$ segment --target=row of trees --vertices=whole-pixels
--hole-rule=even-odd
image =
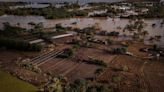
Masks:
[[[12,26],[8,23],[4,23],[4,29],[0,31],[0,47],[5,47],[7,49],[14,49],[24,51],[41,51],[42,47],[41,45],[37,44],[31,44],[23,40],[23,38],[25,35],[29,35],[29,34],[33,35],[35,33],[26,30],[17,26]],[[38,24],[35,29],[37,29],[36,32],[40,31],[40,27]]]
[[[41,51],[42,47],[41,45],[35,44],[30,44],[27,42],[20,40],[10,38],[4,37],[0,37],[0,44],[1,42],[0,47],[4,47],[8,49],[14,49],[24,51]]]
[[[148,17],[153,18],[157,18],[155,17],[159,18],[163,18],[164,16],[164,4],[158,4],[154,6],[149,9],[148,14],[144,17],[147,17],[150,18]]]
[[[0,31],[0,35],[4,36],[8,36],[11,37],[12,35],[12,37],[21,35],[22,34],[26,33],[25,29],[15,26],[11,26],[8,22],[4,23],[3,22],[4,29],[3,27],[3,31]]]
[[[78,79],[71,83],[67,82],[66,85],[62,86],[61,87],[61,83],[62,79],[58,78],[54,78],[52,82],[53,83],[51,83],[45,87],[46,88],[39,90],[42,92],[113,92],[113,89],[108,85],[96,84],[92,84],[83,79]]]
[[[67,10],[69,9],[63,8],[48,7],[46,8],[35,9],[31,8],[20,8],[12,10],[9,9],[5,11],[6,14],[19,15],[36,15],[43,16],[48,19],[63,18],[67,18],[77,16],[86,16],[89,14],[86,12],[81,10],[69,11]]]
[[[107,67],[107,64],[102,60],[97,59],[92,57],[89,57],[89,59],[84,61],[90,64],[93,64],[103,66]]]
[[[100,85],[102,84],[96,85],[97,84],[93,85],[90,85],[86,80],[82,79],[77,79],[79,80],[76,80],[72,83],[68,85],[68,88],[67,86],[64,92],[111,92],[112,90],[113,89],[109,87],[111,86],[105,85]]]
[[[122,47],[118,48],[114,48],[111,50],[107,50],[108,53],[113,54],[125,54],[127,52],[127,48],[125,47]]]

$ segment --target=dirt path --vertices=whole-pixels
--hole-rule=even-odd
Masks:
[[[146,60],[141,67],[138,72],[138,76],[140,81],[140,91],[146,92],[150,92],[150,84],[148,80],[145,75],[144,70],[146,64],[147,64]]]

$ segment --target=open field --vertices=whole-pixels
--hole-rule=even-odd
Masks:
[[[70,59],[65,59],[55,58],[39,66],[44,72],[49,72],[54,76],[63,76],[68,78],[68,80],[73,80],[71,81],[81,78],[85,78],[85,79],[89,78],[88,79],[93,77],[96,75],[94,74],[96,70],[97,69],[102,67],[100,66],[87,64],[83,62],[78,62],[74,60]]]
[[[34,86],[18,79],[14,77],[11,76],[11,75],[4,72],[0,71],[0,92],[36,92],[37,90],[38,89]]]
[[[142,52],[139,51],[140,48],[147,47],[149,47],[140,43],[134,43],[130,45],[129,46],[128,51],[134,53],[135,57],[131,56],[123,55],[112,55],[105,52],[103,48],[105,48],[99,45],[98,49],[94,47],[95,48],[88,48],[82,47],[76,50],[74,56],[77,59],[73,58],[60,58],[56,57],[64,48],[71,47],[70,45],[66,45],[64,46],[62,44],[57,47],[56,50],[44,53],[42,53],[38,55],[33,55],[33,56],[28,53],[20,54],[13,52],[2,51],[1,60],[1,64],[2,68],[17,76],[22,76],[27,80],[34,81],[40,83],[46,82],[42,74],[37,74],[31,71],[22,68],[17,66],[14,62],[13,60],[15,60],[19,57],[32,57],[31,62],[35,64],[41,69],[43,73],[49,73],[53,76],[61,76],[65,77],[70,81],[72,81],[81,78],[87,79],[91,79],[96,78],[96,81],[100,83],[108,83],[116,86],[117,90],[120,90],[120,92],[141,92],[139,91],[148,92],[162,92],[164,83],[163,80],[164,73],[163,68],[163,64],[162,60],[151,60],[143,59],[142,56],[146,57],[147,55],[146,53]],[[89,56],[98,59],[103,60],[109,66],[105,68],[105,69],[101,74],[97,76],[94,72],[98,69],[103,68],[102,66],[91,64],[85,63],[87,62],[83,62],[79,59],[87,59]],[[113,79],[116,76],[122,79],[118,82],[114,82]],[[124,66],[128,67],[128,71],[121,70]],[[8,58],[4,55],[10,55],[10,58],[6,59],[3,58]],[[63,46],[61,49],[59,46]],[[29,82],[35,84],[37,83]],[[6,66],[10,66],[11,67],[6,67]],[[43,80],[41,81],[39,82],[39,80]],[[14,53],[16,54],[11,54]]]
[[[102,60],[106,63],[108,64],[115,56],[116,55],[111,55],[106,53],[104,50],[105,48],[104,49],[90,48],[80,48],[76,53],[76,55],[74,55],[80,59],[87,59],[88,57],[92,57],[97,59]]]
[[[150,62],[146,63],[142,71],[143,73],[143,75],[148,85],[148,91],[149,91],[156,92],[154,91],[158,92],[162,92],[164,89],[164,79],[163,81],[164,75],[164,71],[163,67],[164,63],[161,61],[153,61],[155,62]]]
[[[74,80],[80,78],[88,78],[96,76],[94,74],[94,73],[96,70],[96,69],[100,68],[99,66],[86,64],[81,62],[82,63],[75,62],[71,60],[67,59],[60,59],[56,58],[40,66],[41,68],[41,70],[42,68],[44,72],[51,72],[53,76],[58,75],[58,76],[61,75],[66,77],[70,80]]]
[[[129,51],[134,53],[137,57],[126,56],[124,55],[118,55],[115,59],[114,58],[110,64],[109,62],[109,66],[97,79],[97,81],[104,83],[113,83],[112,79],[114,75],[115,76],[119,76],[121,79],[117,85],[117,86],[121,92],[141,92],[139,91],[146,92],[162,92],[164,89],[163,90],[164,85],[163,78],[164,73],[163,68],[164,63],[161,61],[164,59],[160,60],[150,60],[139,58],[141,57],[145,57],[147,53],[139,52],[139,49],[143,47],[148,47],[138,43],[138,45],[134,43],[128,48]],[[121,69],[125,66],[128,67],[128,71],[125,71]]]

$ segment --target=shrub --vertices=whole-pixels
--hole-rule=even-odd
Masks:
[[[122,79],[122,77],[118,76],[113,76],[112,79],[113,82],[120,82]]]
[[[39,67],[34,65],[30,62],[26,61],[22,61],[20,64],[20,66],[24,67],[24,68],[32,71],[37,73],[41,73],[42,72],[40,68]]]
[[[41,51],[42,47],[41,45],[35,44],[30,44],[27,42],[20,40],[9,38],[4,37],[0,37],[0,44],[1,42],[0,47],[6,47],[8,49],[14,49],[22,51]]]
[[[129,70],[128,66],[123,66],[122,69],[124,72],[130,71]]]
[[[107,39],[108,46],[109,45],[111,45],[115,42],[113,40],[109,39]]]
[[[119,36],[119,32],[117,32],[113,31],[113,32],[108,33],[108,36]]]
[[[91,57],[89,57],[89,60],[86,60],[84,61],[90,64],[94,64],[99,65],[106,67],[107,67],[107,64],[102,60],[95,59]]]
[[[58,56],[58,57],[63,58],[68,58],[73,56],[74,54],[74,49],[70,48],[66,49],[65,49],[63,53]]]
[[[110,51],[109,52],[113,54],[125,54],[127,50],[127,48],[126,47],[122,47],[120,48],[114,48]]]
[[[73,49],[77,49],[81,47],[80,46],[79,44],[75,44],[73,47]]]

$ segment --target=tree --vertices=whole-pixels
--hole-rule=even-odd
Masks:
[[[53,78],[52,83],[51,83],[47,85],[46,86],[44,92],[63,92],[60,80],[57,78]]]
[[[108,89],[108,85],[104,85],[106,84],[102,85],[101,85],[98,90],[100,90],[97,92],[110,92],[109,87]]]
[[[107,40],[106,38],[108,45],[112,45],[114,42],[112,39],[108,38]]]
[[[78,79],[74,81],[74,84],[77,85],[77,88],[79,92],[86,92],[87,87],[87,83],[86,80],[82,79]]]

